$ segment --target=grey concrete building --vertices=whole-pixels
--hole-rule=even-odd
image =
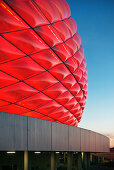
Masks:
[[[29,169],[36,170],[49,170],[47,169],[54,170],[61,169],[62,166],[68,170],[75,169],[84,169],[84,170],[88,169],[90,160],[90,152],[109,152],[109,139],[105,136],[95,132],[88,130],[80,128],[57,123],[39,119],[18,115],[0,112],[0,170],[31,170]]]

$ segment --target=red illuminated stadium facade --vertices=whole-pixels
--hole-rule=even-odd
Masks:
[[[74,126],[77,126],[82,116],[86,101],[87,93],[87,73],[86,64],[83,47],[81,45],[81,39],[77,32],[77,26],[70,14],[69,6],[65,0],[61,1],[56,0],[24,1],[17,0],[13,1],[6,0],[0,2],[0,66],[0,111],[5,112],[22,115],[58,122]]]
[[[77,126],[81,119],[85,107],[87,95],[87,87],[88,83],[87,78],[87,71],[85,58],[80,36],[77,32],[77,26],[70,13],[70,8],[65,0],[0,0],[0,170],[29,170],[34,169],[57,170],[63,169],[72,170],[72,168],[79,170],[83,169],[88,170],[90,163],[90,152],[109,152],[109,140],[107,137],[95,132],[81,128],[73,127]]]

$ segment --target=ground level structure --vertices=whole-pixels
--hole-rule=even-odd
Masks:
[[[83,168],[84,170],[88,169],[90,162],[90,152],[99,153],[104,153],[109,152],[109,139],[105,136],[95,132],[88,130],[63,124],[48,121],[19,115],[0,112],[0,170],[57,170],[61,169],[74,170],[80,170]]]

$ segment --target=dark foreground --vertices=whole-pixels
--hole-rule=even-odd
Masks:
[[[103,168],[95,167],[90,167],[89,170],[114,170],[114,168],[113,168],[105,167],[107,168],[103,167],[105,168],[101,167]]]
[[[95,166],[97,165],[90,166],[89,170],[114,170],[114,168],[113,164],[109,164],[108,166],[102,166],[104,165],[98,166],[99,165]]]

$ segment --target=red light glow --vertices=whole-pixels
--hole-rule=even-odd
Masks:
[[[86,63],[84,55],[84,50],[81,44],[81,40],[80,36],[77,32],[77,26],[74,20],[70,15],[70,8],[65,0],[32,0],[28,1],[12,0],[1,0],[0,7],[0,111],[32,117],[53,121],[70,125],[77,126],[81,119],[85,106],[87,95],[87,87],[88,83],[87,78],[87,72]]]

